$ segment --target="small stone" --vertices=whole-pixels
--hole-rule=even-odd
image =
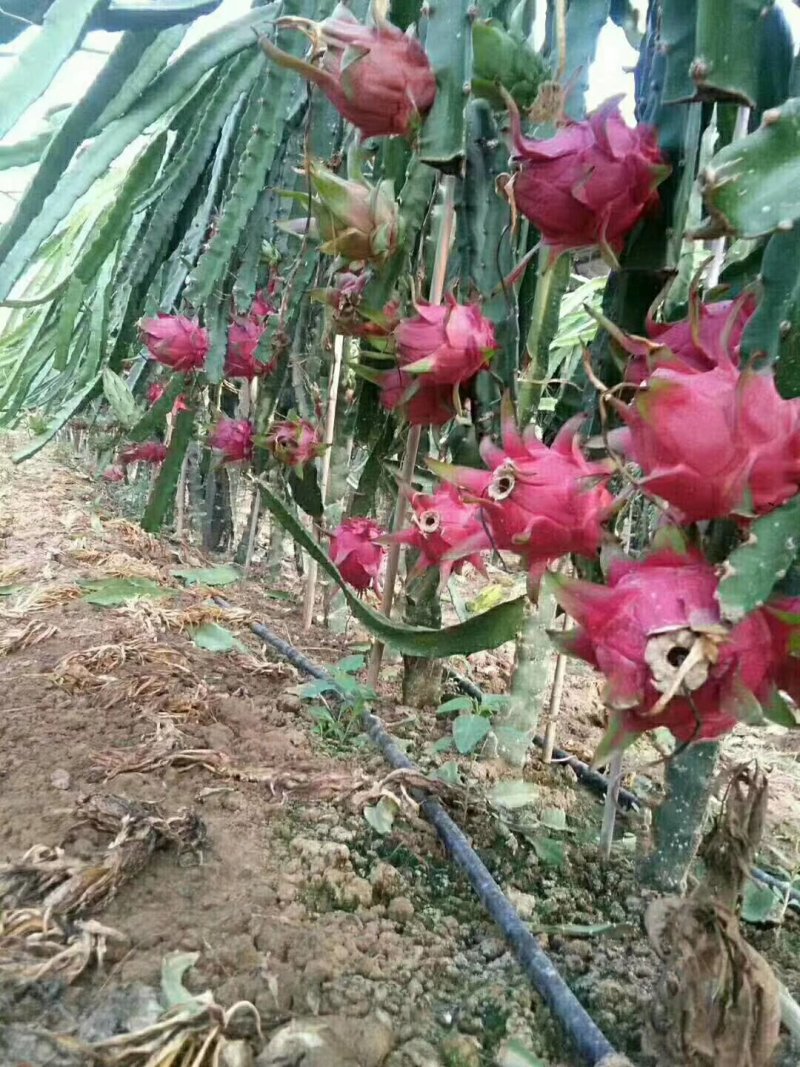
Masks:
[[[413,918],[415,911],[413,904],[407,897],[399,896],[390,901],[387,908],[387,915],[390,920],[400,923],[405,923],[409,921]]]
[[[521,919],[524,921],[530,920],[535,914],[537,907],[537,900],[535,896],[523,892],[513,887],[509,887],[506,891],[507,896],[512,905],[517,911]]]
[[[481,1046],[475,1038],[460,1034],[455,1034],[444,1039],[440,1046],[441,1056],[447,1064],[456,1064],[460,1067],[481,1067]]]
[[[71,777],[67,769],[59,768],[52,773],[50,781],[53,787],[60,790],[66,790],[70,788],[71,784]]]
[[[291,693],[282,693],[277,700],[277,710],[287,713],[295,713],[300,711],[301,707],[301,701],[299,697]]]

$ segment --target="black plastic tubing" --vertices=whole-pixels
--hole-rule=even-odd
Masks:
[[[491,874],[469,843],[463,832],[435,798],[419,793],[415,797],[453,860],[467,876],[476,894],[505,937],[526,975],[558,1021],[584,1062],[595,1067],[612,1057],[617,1064],[625,1063],[578,1000],[521,919]],[[318,679],[329,679],[330,675],[301,652],[260,623],[249,623],[251,631],[303,673]],[[371,713],[364,713],[364,730],[394,769],[418,770],[414,763],[400,750],[377,717]],[[230,605],[220,597],[213,598],[222,609],[230,609]]]

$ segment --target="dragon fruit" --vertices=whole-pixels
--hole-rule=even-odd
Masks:
[[[624,743],[626,737],[664,725],[682,742],[717,738],[757,711],[757,704],[771,700],[775,690],[777,667],[783,653],[767,612],[759,609],[732,627],[722,623],[716,594],[719,580],[713,568],[698,552],[659,549],[640,561],[619,560],[611,564],[607,586],[552,575],[547,579],[559,604],[579,625],[559,640],[565,650],[585,660],[604,674],[606,680],[605,701],[616,715],[613,743]]]
[[[690,293],[689,318],[669,323],[656,323],[649,312],[646,323],[648,338],[627,334],[599,315],[600,320],[630,357],[625,372],[625,381],[639,386],[659,367],[688,373],[709,371],[730,362],[738,368],[742,335],[756,308],[756,302],[752,294],[745,294],[735,300],[703,304],[696,289]]]
[[[160,383],[154,382],[148,387],[147,396],[148,403],[152,406],[158,402],[164,395],[166,391],[166,387]],[[180,394],[177,398],[173,407],[173,415],[180,412],[189,410],[184,396]]]
[[[410,425],[440,426],[450,421],[456,414],[453,397],[453,388],[449,386],[436,385],[428,381],[427,375],[413,376],[398,368],[384,373],[380,381],[381,392],[380,401],[382,406],[388,410],[401,410]]]
[[[228,345],[225,366],[225,375],[230,378],[250,379],[268,375],[275,370],[276,362],[263,363],[256,358],[256,351],[265,329],[264,325],[254,321],[234,322],[228,330]]]
[[[102,476],[104,481],[111,483],[124,481],[126,477],[123,467],[116,465],[109,465],[103,472]]]
[[[493,547],[512,551],[523,557],[533,579],[540,577],[549,562],[571,553],[587,556],[595,555],[603,539],[603,523],[613,511],[614,501],[605,484],[610,476],[608,464],[588,462],[581,451],[579,433],[582,416],[565,423],[550,448],[538,440],[532,427],[520,435],[509,405],[504,403],[502,449],[486,438],[481,442],[481,455],[490,470],[455,467],[429,460],[429,466],[442,478],[458,486],[467,497],[474,497],[484,510]]]
[[[319,427],[304,419],[276,421],[273,425],[267,437],[267,445],[277,459],[288,467],[302,469],[310,463],[322,453],[325,447]]]
[[[216,425],[209,438],[209,443],[212,450],[218,453],[222,462],[227,463],[237,463],[246,462],[252,459],[254,447],[254,428],[252,423],[247,419],[236,420],[223,417]]]
[[[123,467],[136,462],[140,462],[157,465],[163,462],[167,454],[167,446],[161,442],[153,441],[128,446],[119,453],[118,461]]]
[[[778,393],[770,371],[738,370],[727,357],[711,370],[700,372],[658,366],[629,406],[616,405],[627,427],[611,436],[612,445],[637,462],[644,474],[643,486],[672,506],[681,522],[692,522],[735,514],[762,514],[786,502],[800,486],[800,400],[784,400]]]
[[[427,382],[437,385],[456,385],[472,378],[481,370],[488,366],[488,359],[497,347],[494,326],[481,312],[477,305],[460,305],[452,295],[448,295],[444,304],[434,305],[421,302],[415,305],[417,314],[415,318],[401,321],[395,330],[398,361],[402,369],[409,374],[425,374]]]
[[[202,369],[210,347],[209,332],[195,321],[184,316],[160,313],[154,318],[142,320],[139,326],[143,342],[154,359],[177,373],[188,373]]]
[[[365,137],[408,135],[416,129],[422,117],[432,106],[437,90],[436,79],[427,56],[419,41],[405,34],[374,11],[376,26],[372,28],[361,25],[348,9],[339,4],[330,18],[318,23],[296,18],[287,20],[285,24],[298,26],[326,47],[319,67],[279,50],[266,38],[262,38],[262,47],[277,63],[295,70],[320,87],[342,116],[358,128]]]
[[[411,493],[412,527],[394,534],[386,535],[382,540],[386,543],[398,542],[419,550],[419,558],[409,577],[414,577],[432,567],[439,567],[442,585],[446,585],[452,572],[459,573],[467,561],[482,574],[486,573],[480,550],[491,549],[491,543],[485,528],[480,507],[464,502],[454,486],[444,483],[432,495]]]
[[[336,332],[346,336],[362,338],[386,338],[394,331],[399,321],[399,304],[396,300],[386,303],[382,311],[378,312],[363,307],[364,294],[371,276],[366,272],[356,273],[349,271],[341,271],[334,278],[331,286],[314,292],[315,298],[323,300],[332,310],[333,324]]]
[[[371,587],[379,593],[379,580],[387,551],[378,539],[385,533],[378,523],[368,518],[351,518],[343,521],[333,532],[331,536],[330,556],[345,581],[360,593]]]
[[[639,220],[659,205],[657,186],[669,173],[670,169],[660,150],[655,129],[642,125],[630,129],[619,112],[618,99],[609,100],[584,121],[570,124],[547,140],[529,140],[522,135],[519,113],[509,96],[513,150],[512,159],[520,165],[513,179],[514,200],[519,211],[533,222],[554,256],[566,251],[597,245],[611,258],[622,249],[625,239]]]

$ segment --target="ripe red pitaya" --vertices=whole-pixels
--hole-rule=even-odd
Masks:
[[[717,738],[754,713],[759,702],[772,700],[783,650],[766,611],[755,611],[733,627],[722,623],[717,596],[718,578],[712,566],[697,552],[659,549],[641,561],[617,560],[610,566],[608,586],[552,575],[547,579],[560,606],[580,625],[558,641],[566,650],[595,666],[606,678],[605,702],[616,714],[614,743],[622,743],[631,735],[664,725],[680,742]]]
[[[209,438],[209,444],[213,451],[218,452],[223,463],[236,463],[247,462],[252,459],[254,447],[254,428],[250,420],[244,419],[239,420],[223,418],[216,425]]]
[[[457,385],[474,377],[479,371],[488,367],[488,361],[497,347],[494,326],[482,313],[477,305],[461,305],[449,294],[442,305],[434,305],[421,302],[416,305],[416,317],[400,322],[395,331],[398,363],[407,374],[424,374],[427,381],[436,385]]]
[[[123,467],[136,462],[141,462],[156,465],[163,462],[167,454],[167,446],[161,442],[153,441],[128,446],[119,453],[118,461]]]
[[[657,186],[671,171],[660,150],[655,129],[646,125],[629,128],[619,113],[618,99],[609,100],[585,120],[567,125],[552,138],[532,141],[522,135],[519,113],[509,97],[513,151],[512,158],[521,167],[514,177],[514,198],[519,211],[533,222],[555,255],[568,250],[597,245],[610,257],[620,252],[627,236],[639,220],[659,205]]]
[[[126,476],[123,467],[116,465],[111,465],[104,470],[102,476],[104,481],[112,483],[124,481]]]
[[[625,379],[632,384],[641,385],[658,366],[675,371],[696,372],[709,371],[730,362],[738,367],[742,335],[756,308],[756,302],[752,294],[745,294],[735,300],[704,304],[695,289],[690,294],[688,318],[670,323],[656,323],[649,312],[646,323],[648,338],[626,334],[601,317],[602,321],[625,351],[632,357],[626,366]]]
[[[427,375],[413,376],[398,368],[383,373],[380,385],[381,391],[380,401],[382,406],[388,410],[400,410],[411,425],[434,426],[441,426],[453,419],[456,413],[453,398],[453,387],[445,385],[437,385],[429,382]]]
[[[259,361],[255,355],[266,326],[254,321],[234,322],[228,330],[228,345],[224,370],[226,377],[248,379],[270,375],[275,369],[276,365],[274,361],[267,363]]]
[[[486,573],[480,551],[492,548],[479,506],[464,502],[453,485],[444,483],[431,495],[420,493],[411,493],[412,521],[411,528],[383,537],[385,543],[397,542],[417,549],[420,554],[410,578],[432,567],[439,567],[442,584],[446,585],[452,572],[459,573],[467,561],[482,574]]]
[[[321,89],[344,118],[360,129],[365,137],[408,135],[413,132],[432,105],[437,91],[436,79],[425,51],[419,41],[390,23],[377,11],[373,11],[374,27],[363,26],[344,5],[338,5],[332,16],[318,23],[295,19],[291,23],[305,29],[317,43],[325,46],[321,66],[313,65],[278,49],[264,37],[261,44],[269,56],[282,65],[298,71]]]
[[[153,358],[177,373],[189,373],[203,368],[210,346],[209,332],[195,321],[183,316],[160,313],[154,318],[142,320],[139,326],[143,342]]]
[[[595,555],[603,539],[603,524],[613,510],[614,501],[605,484],[610,476],[608,465],[587,461],[581,450],[579,432],[582,419],[578,417],[565,424],[549,448],[538,439],[532,426],[521,435],[515,425],[513,413],[506,403],[503,416],[503,449],[486,438],[481,442],[481,455],[491,471],[428,462],[442,478],[458,486],[468,498],[474,497],[484,510],[493,547],[512,551],[522,556],[534,580],[541,575],[549,562],[571,553],[587,556]]]
[[[365,518],[351,518],[343,521],[331,535],[330,557],[345,581],[360,593],[371,587],[379,594],[379,581],[387,550],[378,540],[385,533],[380,525],[371,519]]]
[[[736,514],[762,514],[786,502],[800,486],[800,400],[785,400],[778,394],[771,371],[738,370],[727,358],[710,371],[700,372],[657,367],[629,406],[616,406],[628,428],[613,434],[612,444],[638,463],[644,474],[643,486],[672,505],[681,522],[691,522]]]

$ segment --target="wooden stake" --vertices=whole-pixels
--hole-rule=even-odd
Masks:
[[[455,175],[445,175],[440,179],[443,199],[429,299],[431,304],[441,304],[443,298],[447,264],[454,231],[455,219],[454,201]],[[421,437],[422,426],[410,426],[401,472],[401,484],[395,506],[390,532],[396,532],[404,526],[408,505],[405,489],[412,481]],[[394,600],[394,588],[399,567],[401,545],[393,543],[388,552],[381,608],[384,615],[389,618]],[[376,640],[373,645],[369,663],[367,684],[374,689],[377,685],[384,649],[383,643]]]
[[[334,358],[331,373],[326,413],[326,422],[324,440],[326,447],[321,459],[320,478],[320,492],[324,511],[331,466],[331,452],[334,439],[336,412],[345,338],[341,335],[336,335],[334,339]],[[305,592],[303,619],[303,630],[308,631],[312,625],[314,609],[318,568],[316,560],[309,559],[309,564]],[[320,535],[320,529],[317,525],[318,540]]]
[[[623,751],[619,749],[613,753],[610,760],[607,775],[609,783],[605,799],[599,846],[601,856],[606,860],[610,857],[613,841],[613,835],[616,817],[618,799],[622,776]]]

